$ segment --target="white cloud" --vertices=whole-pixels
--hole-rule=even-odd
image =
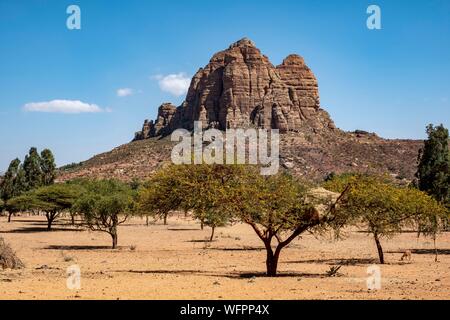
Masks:
[[[124,97],[132,95],[135,93],[133,89],[129,88],[121,88],[117,90],[117,96],[120,97]]]
[[[185,73],[179,73],[177,74],[170,74],[165,76],[161,75],[157,75],[152,78],[158,81],[160,89],[165,92],[167,92],[175,96],[180,96],[187,93],[191,80]]]
[[[34,102],[25,104],[23,107],[24,110],[30,112],[36,112],[59,113],[71,114],[88,113],[96,113],[104,111],[98,105],[85,103],[81,101],[77,100],[54,100],[46,102]]]

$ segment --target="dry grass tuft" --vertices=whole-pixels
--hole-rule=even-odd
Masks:
[[[19,269],[24,268],[24,265],[22,261],[17,257],[15,253],[9,245],[0,237],[0,268],[5,269]]]

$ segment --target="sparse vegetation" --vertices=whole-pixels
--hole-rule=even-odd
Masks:
[[[50,232],[53,222],[64,212],[68,212],[72,207],[75,201],[81,195],[81,189],[75,185],[66,183],[64,184],[57,184],[41,187],[39,188],[17,197],[10,200],[7,207],[13,212],[27,211],[34,210],[40,212],[44,212],[48,223],[47,228]]]
[[[112,239],[112,249],[116,249],[118,244],[118,226],[124,223],[135,211],[134,200],[135,195],[130,186],[122,182],[115,180],[95,180],[83,182],[84,191],[74,204],[73,209],[83,215],[85,223],[90,230],[104,232],[110,235]]]
[[[341,269],[342,265],[338,265],[340,266],[331,266],[327,272],[326,273],[328,277],[333,277],[339,275],[338,271]]]
[[[281,250],[290,244],[297,237],[304,232],[335,221],[331,214],[334,203],[329,203],[329,211],[322,217],[312,204],[306,202],[307,187],[287,175],[279,175],[272,177],[262,177],[249,167],[214,165],[202,165],[190,166],[186,165],[169,167],[161,172],[156,179],[143,190],[140,199],[141,209],[148,209],[152,210],[164,208],[163,212],[182,208],[192,210],[197,217],[206,221],[206,213],[211,213],[210,219],[223,223],[228,220],[237,220],[250,225],[264,243],[267,253],[267,275],[276,277],[278,261]],[[278,243],[273,249],[272,242],[275,238]],[[289,233],[285,239],[282,238],[285,233]]]
[[[339,209],[343,216],[347,215],[348,223],[358,226],[363,226],[367,232],[373,236],[377,249],[380,263],[384,265],[385,261],[381,240],[383,237],[390,238],[407,227],[416,227],[425,229],[430,227],[430,221],[444,218],[448,213],[444,207],[423,192],[412,188],[395,186],[390,183],[384,178],[364,175],[350,175],[346,174],[344,175],[335,177],[328,181],[323,185],[330,190],[341,192],[346,188],[350,187],[348,194]]]
[[[47,186],[53,184],[56,174],[56,166],[53,154],[49,149],[44,149],[40,156],[36,148],[32,147],[29,152],[25,157],[23,164],[17,158],[12,161],[11,162],[6,173],[0,182],[0,196],[3,201],[3,209],[8,210],[8,222],[11,222],[11,216],[18,212],[16,205],[9,204],[9,200],[19,196],[28,191],[33,190],[42,186]],[[22,201],[22,208],[25,204]]]
[[[431,123],[427,128],[428,139],[425,142],[423,148],[420,149],[418,159],[418,167],[416,175],[418,188],[423,191],[428,193],[440,203],[450,209],[450,164],[449,135],[448,129],[447,129],[442,125],[434,127]],[[444,222],[444,226],[447,230],[449,222],[447,218]]]

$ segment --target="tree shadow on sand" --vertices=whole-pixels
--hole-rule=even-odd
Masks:
[[[419,254],[429,255],[433,255],[436,253],[435,249],[410,249],[411,253],[421,255]],[[450,249],[437,249],[438,256],[439,255],[450,255]],[[387,253],[403,254],[406,251],[388,251]]]
[[[230,247],[232,248],[224,247],[217,247],[215,248],[208,248],[208,250],[228,251],[261,251],[265,250],[265,248],[259,247]]]
[[[373,258],[352,258],[350,259],[314,259],[304,260],[288,261],[285,263],[298,264],[316,264],[337,265],[351,266],[362,265],[368,265],[376,263],[378,263],[378,260]]]
[[[68,228],[56,228],[52,227],[52,229],[48,230],[46,226],[41,226],[43,227],[24,227],[11,230],[1,231],[0,233],[7,233],[12,234],[16,233],[21,234],[33,233],[54,232],[70,232],[68,231],[75,232],[80,232],[84,230],[82,229]]]
[[[75,250],[114,250],[109,246],[105,246],[85,245],[51,245],[44,248],[46,250],[68,250],[66,251]],[[124,248],[126,247],[120,247],[119,245],[118,249]],[[116,248],[114,251],[118,251]]]
[[[220,273],[207,271],[197,270],[116,270],[111,272],[125,273],[146,274],[187,275],[197,276],[220,277],[234,279],[245,279],[264,278],[269,277],[263,272],[239,273],[240,272],[224,273]],[[324,274],[311,273],[291,272],[279,272],[277,277],[281,278],[286,277],[286,278],[291,277],[299,278],[297,277],[308,278],[323,278],[327,276]]]

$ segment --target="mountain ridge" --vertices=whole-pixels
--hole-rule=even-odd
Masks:
[[[353,132],[346,132],[336,127],[330,116],[321,106],[317,78],[299,54],[289,54],[279,66],[274,66],[260,51],[250,39],[244,38],[232,44],[226,49],[214,54],[207,65],[199,70],[193,77],[184,102],[179,107],[167,102],[160,106],[155,121],[145,120],[141,131],[137,132],[132,142],[122,145],[108,152],[97,155],[79,165],[61,168],[59,180],[66,180],[78,177],[113,177],[125,180],[149,178],[163,163],[170,162],[171,148],[176,144],[167,137],[176,129],[181,128],[192,130],[194,121],[202,121],[204,128],[216,128],[222,130],[233,128],[255,128],[278,129],[280,133],[280,159],[282,168],[297,176],[320,182],[329,173],[362,172],[390,175],[400,181],[410,181],[414,178],[418,153],[423,144],[423,140],[395,139],[383,139],[375,134],[360,130]]]

